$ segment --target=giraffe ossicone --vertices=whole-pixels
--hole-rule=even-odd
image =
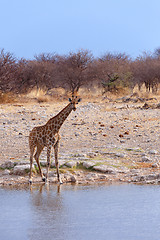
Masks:
[[[52,118],[44,125],[36,127],[33,128],[29,135],[30,158],[30,165],[29,182],[32,183],[32,171],[33,157],[35,158],[39,171],[40,174],[43,181],[46,182],[48,181],[48,176],[51,160],[51,150],[54,146],[55,162],[57,173],[57,177],[58,181],[60,184],[62,183],[59,172],[58,154],[60,137],[59,131],[62,125],[72,110],[76,111],[76,104],[78,104],[81,100],[77,95],[75,91],[72,95],[72,98],[69,98],[69,104],[55,116]],[[48,148],[47,149],[47,169],[46,176],[44,176],[42,171],[41,168],[39,160],[40,155],[44,147]],[[35,150],[36,148],[36,153],[34,154]]]

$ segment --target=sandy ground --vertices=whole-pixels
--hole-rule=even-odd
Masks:
[[[113,166],[120,169],[140,169],[152,172],[160,173],[160,167],[159,163],[160,157],[160,109],[143,109],[142,107],[144,103],[105,102],[105,100],[100,103],[96,102],[83,101],[77,106],[77,110],[72,112],[62,126],[60,130],[61,137],[59,158],[61,160],[70,158],[72,160],[80,156],[85,156],[92,161],[97,161],[102,164],[104,161],[109,166]],[[1,143],[0,150],[0,164],[9,160],[16,161],[20,161],[24,160],[29,162],[29,157],[28,136],[33,127],[44,124],[66,106],[68,102],[62,103],[30,103],[8,104],[0,105],[0,139]],[[46,160],[46,150],[44,150],[41,156],[41,160]]]

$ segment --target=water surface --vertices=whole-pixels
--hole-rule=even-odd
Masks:
[[[0,188],[0,239],[5,240],[15,239],[16,240],[32,240],[36,239],[40,240],[44,239],[51,240],[98,240],[148,240],[159,240],[160,234],[160,186],[154,186],[120,185],[103,185],[89,186],[67,185],[62,185],[59,189],[56,185],[48,186],[33,186],[31,190],[27,187],[26,189],[12,189]]]

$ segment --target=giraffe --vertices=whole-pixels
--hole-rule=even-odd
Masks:
[[[69,104],[55,116],[52,118],[48,120],[48,121],[45,125],[36,127],[33,128],[29,135],[30,158],[30,167],[29,182],[32,183],[32,173],[33,155],[37,163],[39,170],[39,172],[43,181],[46,182],[48,181],[48,175],[50,166],[51,152],[52,147],[54,147],[55,161],[58,182],[61,184],[62,183],[59,172],[58,154],[60,137],[59,131],[62,125],[72,110],[76,111],[76,104],[81,101],[81,98],[78,98],[77,94],[78,93],[74,92],[72,94],[72,98],[69,98]],[[47,169],[46,176],[43,175],[40,164],[39,159],[41,153],[44,147],[47,147]],[[36,148],[36,152],[34,156],[34,154]]]

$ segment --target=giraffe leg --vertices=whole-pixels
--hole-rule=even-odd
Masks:
[[[32,167],[33,159],[33,155],[35,150],[35,146],[30,146],[30,170],[29,179],[29,183],[32,184]]]
[[[51,151],[51,146],[48,146],[47,149],[47,170],[46,177],[45,181],[48,182],[48,176],[50,165]]]
[[[54,146],[55,160],[56,167],[57,173],[57,178],[59,183],[62,184],[63,183],[60,177],[59,168],[58,156],[59,148],[59,144],[60,136],[58,136],[58,139]]]
[[[40,145],[38,145],[37,148],[36,155],[35,153],[34,157],[37,163],[39,170],[39,172],[41,176],[43,181],[45,181],[45,177],[44,177],[40,166],[39,157],[43,149],[44,148]]]

